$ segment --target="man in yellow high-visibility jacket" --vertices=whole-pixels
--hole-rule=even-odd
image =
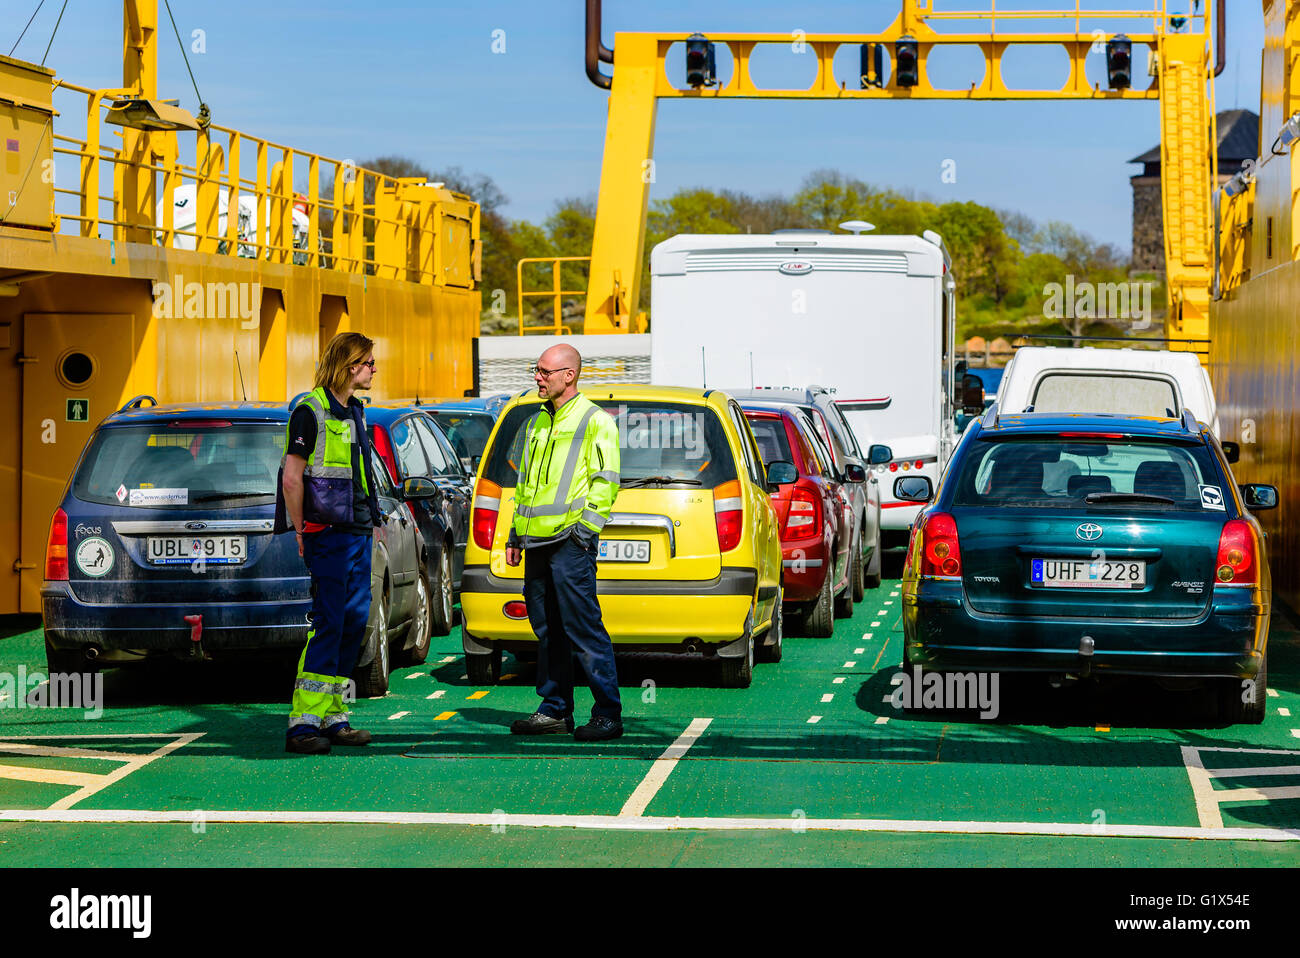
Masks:
[[[528,425],[515,496],[515,513],[506,551],[507,564],[514,566],[524,561],[524,597],[531,626],[538,639],[537,691],[543,700],[536,713],[511,725],[514,734],[547,734],[574,731],[573,653],[579,655],[595,699],[590,722],[574,732],[576,740],[587,741],[615,738],[622,734],[621,703],[611,639],[603,624],[596,588],[598,539],[619,490],[620,455],[618,429],[612,417],[576,391],[582,359],[573,347],[561,343],[544,351],[533,370],[540,397],[546,401]]]

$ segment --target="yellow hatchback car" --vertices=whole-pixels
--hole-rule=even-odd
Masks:
[[[747,419],[738,404],[722,391],[642,385],[609,385],[583,390],[584,395],[615,418],[621,451],[621,487],[599,542],[597,588],[604,623],[618,651],[698,654],[716,662],[723,687],[749,687],[755,660],[780,661],[782,644],[782,554],[777,517],[771,505],[769,479]],[[499,680],[503,650],[535,653],[538,646],[523,603],[523,564],[507,566],[504,550],[513,519],[515,486],[528,423],[541,405],[536,389],[513,398],[500,414],[479,466],[461,592],[463,646],[469,675],[477,685]],[[785,481],[782,463],[772,463],[772,480]]]

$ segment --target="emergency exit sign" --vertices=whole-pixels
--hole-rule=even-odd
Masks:
[[[66,398],[65,422],[88,422],[89,418],[88,399],[84,398]]]

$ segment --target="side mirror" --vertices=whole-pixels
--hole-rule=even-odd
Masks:
[[[867,481],[868,476],[864,466],[855,462],[846,463],[844,473],[846,480],[850,482],[859,483]]]
[[[868,454],[868,463],[872,465],[889,463],[893,458],[893,453],[891,447],[879,444],[874,444],[869,447]]]
[[[1239,462],[1240,457],[1240,446],[1237,442],[1231,441],[1221,441],[1220,444],[1227,460],[1230,464]]]
[[[470,471],[476,474],[479,466],[482,459],[482,455],[476,455],[470,458]]]
[[[423,477],[413,477],[405,480],[402,486],[402,498],[408,500],[432,498],[438,494],[438,487],[430,479]]]
[[[970,414],[982,413],[984,406],[984,390],[982,382],[979,377],[969,373],[962,376],[961,404],[963,411]]]
[[[926,476],[905,476],[896,479],[894,485],[894,497],[901,501],[922,503],[930,501],[933,495],[933,486],[930,478]]]
[[[1278,506],[1278,496],[1276,487],[1264,484],[1242,484],[1239,488],[1246,506],[1252,511],[1272,509]]]
[[[792,462],[784,460],[776,460],[767,466],[767,483],[769,492],[777,491],[780,485],[791,483],[798,480],[798,471]]]

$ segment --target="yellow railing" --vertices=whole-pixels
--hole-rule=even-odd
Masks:
[[[85,139],[54,134],[54,156],[72,158],[79,168],[77,189],[54,187],[58,230],[64,221],[76,222],[79,235],[322,268],[425,284],[471,287],[478,278],[479,207],[467,196],[427,185],[422,178],[397,178],[344,161],[316,155],[215,124],[195,134],[123,130],[121,147],[102,143],[103,113],[120,91],[94,90],[59,80],[55,88],[85,97]],[[196,216],[192,227],[178,228],[175,221],[176,191],[193,185]],[[193,166],[181,160],[181,137],[195,137]],[[294,173],[306,171],[305,191],[294,191]],[[77,211],[58,210],[58,197],[70,198]],[[240,205],[240,197],[252,197],[252,208]]]
[[[591,256],[553,256],[551,257],[526,257],[517,261],[517,304],[519,320],[519,334],[542,332],[558,335],[571,335],[570,328],[561,324],[562,300],[564,296],[575,296],[586,297],[586,290],[563,290],[562,285],[562,273],[560,264],[566,262],[590,262]],[[553,297],[553,322],[549,325],[524,327],[524,299],[537,297]],[[524,265],[533,263],[551,263],[552,279],[552,288],[548,290],[524,290]]]

